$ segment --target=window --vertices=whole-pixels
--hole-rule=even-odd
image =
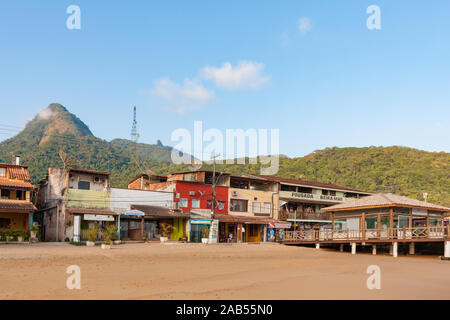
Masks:
[[[196,199],[192,199],[192,208],[200,208],[200,200]]]
[[[260,213],[261,211],[261,203],[259,202],[253,202],[253,212],[256,213]]]
[[[181,198],[179,202],[179,207],[184,208],[186,208],[188,205],[188,199],[184,198]]]
[[[281,191],[290,191],[295,192],[297,191],[297,187],[295,186],[290,185],[286,185],[282,184],[281,187]]]
[[[267,213],[270,214],[271,210],[271,203],[267,202],[265,202],[263,206],[263,213]]]
[[[336,191],[331,191],[330,189],[330,195],[332,196],[336,196]]]
[[[218,204],[217,209],[220,210],[224,210],[225,208],[225,202],[223,201],[218,201]]]
[[[86,181],[79,181],[78,184],[78,189],[83,190],[90,190],[90,182]]]
[[[4,218],[0,218],[0,229],[8,229],[10,228],[10,224],[11,220],[9,219]]]
[[[0,177],[6,177],[6,168],[0,168]]]
[[[23,196],[24,192],[20,190],[17,190],[16,193],[16,200],[23,200]]]
[[[212,200],[207,200],[207,209],[212,209]]]
[[[328,195],[329,194],[328,190],[322,190],[322,195]]]
[[[10,197],[10,191],[8,190],[1,190],[1,199],[6,200],[8,200]]]
[[[248,200],[244,200],[232,199],[230,201],[230,209],[231,211],[240,212],[247,212],[248,210]]]

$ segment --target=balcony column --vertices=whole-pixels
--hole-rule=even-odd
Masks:
[[[446,258],[450,258],[450,241],[445,241],[444,248],[444,257]]]
[[[376,255],[377,253],[376,245],[372,245],[372,255]]]
[[[356,254],[356,243],[351,243],[351,254],[354,255]]]
[[[415,253],[415,243],[413,242],[412,241],[409,245],[409,253],[410,255],[414,255]]]
[[[393,257],[397,257],[398,255],[398,242],[393,242],[392,246],[393,252]]]
[[[315,245],[316,249],[320,249],[320,243],[316,243],[316,247]]]

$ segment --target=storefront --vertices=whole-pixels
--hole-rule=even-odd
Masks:
[[[293,225],[289,222],[281,221],[276,221],[274,220],[269,223],[267,230],[267,241],[272,242],[277,241],[281,241],[283,236],[283,232],[288,229],[290,229]]]
[[[172,226],[172,232],[170,235],[170,240],[176,241],[187,240],[187,227],[189,215],[179,210],[155,206],[131,205],[130,215],[127,217],[121,217],[121,235],[122,239],[137,240],[147,239],[150,240],[158,240],[162,235],[161,224],[167,224]],[[132,215],[133,212],[140,212],[140,215]]]
[[[109,210],[97,209],[71,208],[67,208],[68,212],[71,214],[73,219],[68,220],[71,221],[65,225],[65,240],[73,240],[74,242],[87,241],[92,228],[96,229],[96,234],[95,241],[101,241],[105,239],[103,233],[107,226],[113,225],[117,226],[117,214]]]

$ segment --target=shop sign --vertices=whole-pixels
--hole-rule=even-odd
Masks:
[[[269,228],[287,229],[289,229],[291,227],[291,223],[287,222],[270,222],[269,224]]]
[[[89,214],[85,214],[83,218],[84,220],[93,221],[114,221],[114,216],[110,215],[103,215]]]

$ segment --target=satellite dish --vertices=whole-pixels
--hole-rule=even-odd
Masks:
[[[203,165],[201,162],[194,162],[194,164],[190,165],[189,168],[190,171],[197,171],[201,169]]]

